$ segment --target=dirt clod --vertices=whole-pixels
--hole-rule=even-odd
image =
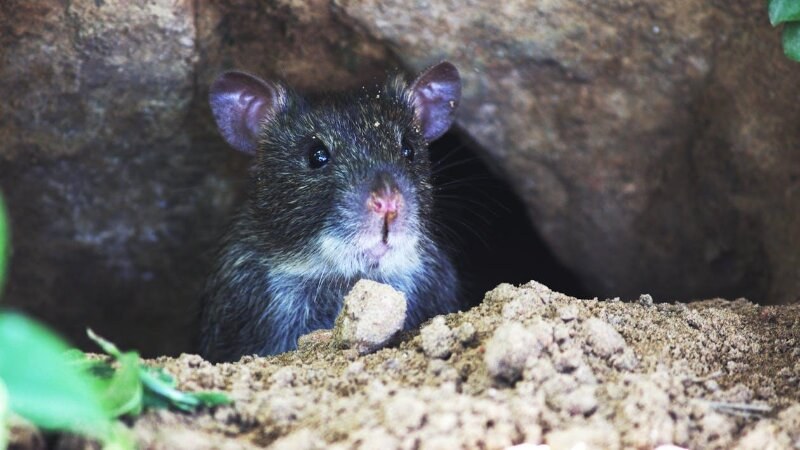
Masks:
[[[456,338],[454,332],[446,324],[443,316],[438,316],[422,327],[420,334],[424,353],[431,358],[437,358],[444,359],[450,356],[452,349],[455,344]]]
[[[403,328],[407,306],[405,296],[391,287],[387,285],[368,280],[360,280],[345,297],[342,309],[336,320],[333,332],[333,341],[338,348],[354,349],[361,355],[373,352],[383,347]]]
[[[490,374],[494,377],[510,382],[516,381],[521,375],[527,360],[539,356],[541,349],[533,332],[518,322],[510,322],[499,326],[487,344],[484,360]]]

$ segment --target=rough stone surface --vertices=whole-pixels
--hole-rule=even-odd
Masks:
[[[359,280],[344,298],[342,309],[336,319],[333,331],[333,342],[336,347],[341,348],[354,349],[361,355],[376,351],[384,346],[403,329],[406,316],[407,304],[404,294],[395,290],[391,286],[369,280]]]
[[[128,422],[143,448],[415,449],[437,448],[501,449],[520,444],[549,444],[552,449],[597,448],[613,450],[633,448],[750,449],[792,449],[800,442],[800,371],[795,352],[800,336],[800,305],[765,308],[740,300],[732,302],[719,300],[648,307],[634,303],[575,299],[540,287],[504,285],[488,294],[480,307],[446,317],[446,327],[455,331],[468,322],[476,329],[472,345],[453,345],[447,361],[426,355],[424,339],[419,331],[406,332],[396,344],[365,356],[349,355],[326,344],[267,358],[244,357],[240,362],[213,365],[192,354],[150,360],[175,375],[182,390],[217,389],[228,391],[236,403],[190,414],[156,409]],[[595,352],[587,329],[615,330],[640,364],[633,368],[619,367],[614,361],[621,353]],[[537,315],[510,320],[502,317],[505,304],[531,295],[532,289],[551,300]],[[513,361],[515,383],[509,383],[496,361],[494,347],[502,349],[503,361]],[[570,339],[549,341],[536,331],[567,326]],[[86,441],[61,441],[60,449],[88,448]],[[565,323],[560,315],[567,308],[577,310],[576,318]],[[699,328],[686,323],[690,312],[702,320]],[[26,433],[15,432],[11,439],[26,439]],[[538,342],[546,344],[533,354]]]
[[[595,4],[578,1],[510,1],[500,6],[478,2],[420,2],[360,0],[259,2],[246,0],[124,2],[120,0],[30,1],[0,1],[0,183],[12,215],[14,254],[4,303],[38,315],[83,345],[85,326],[150,355],[191,350],[200,292],[211,252],[242,190],[248,160],[229,149],[216,134],[206,102],[207,87],[220,70],[236,68],[287,81],[301,89],[315,91],[355,87],[401,65],[415,71],[446,57],[456,63],[464,76],[464,95],[457,127],[485,152],[486,160],[515,187],[529,209],[531,219],[562,262],[578,272],[592,293],[629,298],[646,291],[660,301],[722,295],[776,303],[795,299],[800,289],[800,188],[800,129],[796,125],[800,71],[780,53],[780,32],[769,27],[762,2],[681,0],[675,2],[614,0]],[[509,306],[505,314],[533,314],[549,301],[532,291]]]
[[[332,13],[326,1],[155,0],[141,3],[119,0],[31,1],[0,1],[0,160],[0,186],[9,206],[14,236],[14,252],[4,304],[31,312],[89,348],[84,329],[88,326],[114,341],[152,355],[192,350],[197,325],[199,293],[208,271],[208,259],[231,214],[246,175],[247,159],[229,148],[217,134],[207,104],[207,87],[221,71],[238,67],[268,78],[283,77],[301,90],[345,89],[384,75],[385,69],[396,65],[383,46],[342,24]]]
[[[525,200],[534,224],[564,263],[580,273],[592,293],[630,298],[647,291],[659,299],[690,299],[721,295],[775,302],[796,300],[800,287],[800,166],[797,88],[800,78],[796,64],[783,57],[779,31],[769,26],[763,2],[686,0],[672,1],[508,1],[500,5],[477,2],[409,2],[401,0],[334,0],[340,16],[394,47],[405,64],[417,70],[446,57],[457,64],[464,77],[464,96],[457,121],[463,131],[474,139]]]

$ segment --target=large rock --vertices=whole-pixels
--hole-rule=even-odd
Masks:
[[[782,58],[779,33],[768,26],[762,2],[642,1],[612,0],[601,5],[576,1],[503,2],[300,1],[78,0],[69,2],[7,0],[0,4],[0,183],[12,215],[15,251],[4,303],[37,314],[77,339],[88,325],[126,347],[135,346],[149,354],[190,350],[200,292],[210,252],[241,190],[247,160],[228,149],[217,135],[206,105],[207,86],[221,69],[240,68],[268,77],[282,77],[305,91],[354,87],[397,66],[393,54],[414,71],[446,57],[460,65],[465,81],[459,124],[526,201],[533,222],[561,259],[582,276],[594,293],[631,296],[647,290],[660,299],[728,295],[776,302],[794,298],[800,283],[800,190],[799,66]]]
[[[246,159],[232,152],[217,135],[206,103],[207,87],[220,70],[236,67],[271,77],[283,76],[302,88],[317,89],[354,85],[381,74],[391,60],[381,46],[364,39],[336,21],[325,2],[264,2],[166,0],[131,2],[120,0],[82,0],[65,2],[41,1],[3,1],[0,5],[0,175],[0,187],[8,201],[14,232],[12,270],[3,303],[32,312],[80,342],[88,325],[126,347],[132,345],[150,354],[191,351],[200,289],[206,275],[208,256],[228,218],[245,174]]]
[[[800,66],[783,58],[779,32],[769,27],[763,2],[681,0],[676,2],[615,0],[599,3],[582,1],[430,2],[334,0],[341,17],[395,48],[406,65],[418,69],[447,57],[461,68],[466,82],[458,125],[484,149],[499,171],[509,178],[528,206],[531,219],[559,257],[583,277],[591,291],[598,294],[631,296],[649,291],[660,299],[745,295],[760,301],[778,302],[795,299],[800,291],[800,100]]]

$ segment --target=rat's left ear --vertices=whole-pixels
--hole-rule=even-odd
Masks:
[[[460,101],[461,93],[461,82],[459,72],[453,64],[444,61],[426,70],[420,74],[411,86],[411,90],[414,106],[415,114],[421,125],[423,134],[426,141],[431,142],[444,134],[454,121],[455,111]]]

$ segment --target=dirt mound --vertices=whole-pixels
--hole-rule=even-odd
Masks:
[[[666,443],[692,448],[800,448],[800,305],[760,307],[742,299],[734,301],[713,300],[684,304],[656,304],[645,294],[636,302],[580,300],[552,291],[534,281],[519,287],[501,285],[487,294],[482,305],[471,310],[430,321],[420,331],[406,334],[396,345],[361,357],[354,351],[335,349],[327,340],[308,340],[300,350],[269,358],[244,357],[238,363],[213,365],[194,355],[152,360],[177,376],[183,389],[218,389],[230,391],[236,403],[193,415],[153,410],[130,424],[145,448],[245,448],[269,446],[282,449],[417,449],[500,448],[523,443],[546,443],[556,449],[567,449],[582,441],[589,448],[652,448]]]

